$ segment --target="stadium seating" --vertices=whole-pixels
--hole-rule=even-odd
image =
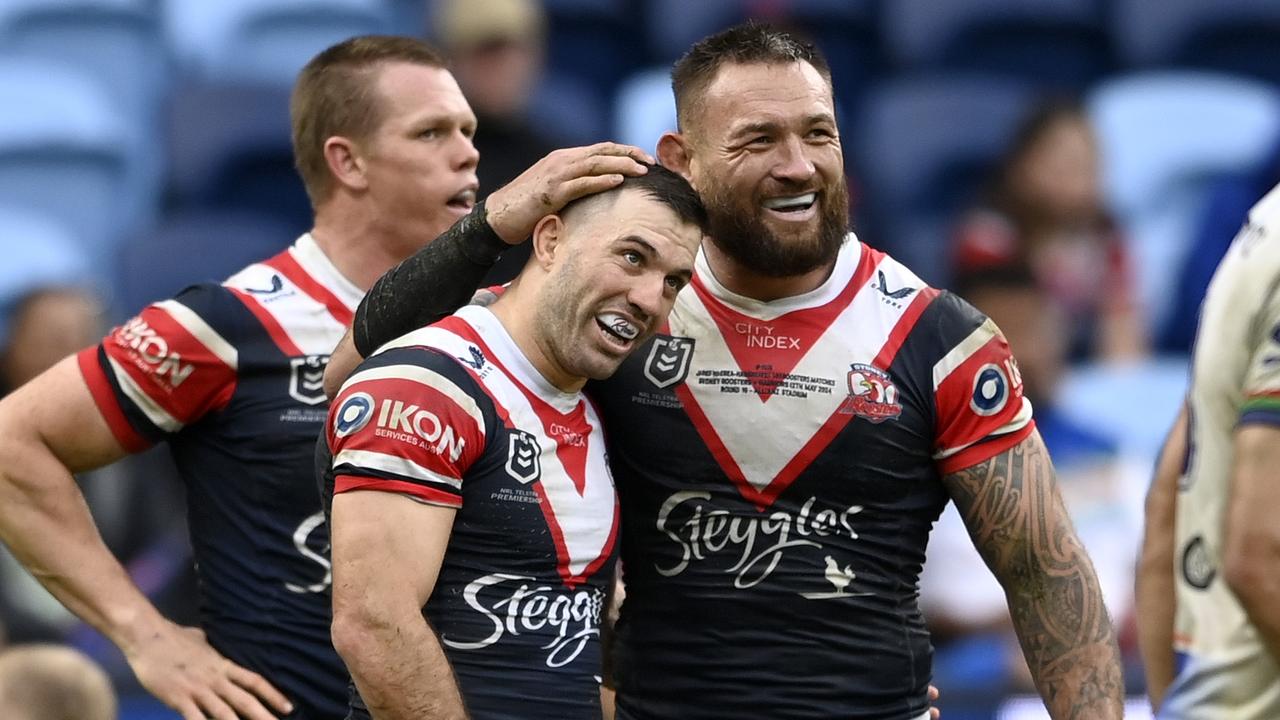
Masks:
[[[883,39],[899,66],[908,70],[941,69],[1002,74],[1056,88],[1081,88],[1107,71],[1112,63],[1108,39],[1094,0],[895,0],[883,4]]]
[[[169,56],[156,12],[146,0],[0,0],[0,52],[45,59],[67,66],[97,79],[108,91],[132,137],[129,149],[129,192],[125,201],[130,204],[125,213],[133,226],[150,220],[155,212],[163,163],[162,144],[153,140],[159,129],[160,108],[169,79]]]
[[[164,218],[155,226],[128,238],[122,245],[118,265],[118,285],[121,289],[117,304],[124,312],[131,312],[151,302],[171,296],[186,286],[202,281],[221,281],[248,264],[276,255],[296,239],[297,231],[276,217],[249,211],[197,209],[177,212]],[[199,263],[192,262],[191,258],[201,258]]]
[[[312,55],[331,44],[352,35],[389,31],[393,22],[390,7],[379,0],[177,0],[166,0],[166,27],[181,60],[193,71],[216,78],[291,84],[297,72]]]
[[[78,240],[67,227],[52,217],[35,212],[28,208],[8,205],[0,205],[0,247],[5,247],[5,262],[0,263],[0,345],[3,345],[7,330],[8,310],[29,293],[42,287],[76,285],[90,281],[89,265]]]
[[[1280,133],[1280,91],[1271,85],[1234,77],[1194,72],[1157,72],[1117,78],[1098,85],[1088,97],[1089,113],[1100,140],[1104,182],[1109,203],[1129,237],[1139,295],[1154,329],[1161,324],[1173,289],[1174,275],[1203,209],[1208,184],[1218,177],[1251,173],[1269,158]]]
[[[1158,0],[1117,0],[1112,5],[1112,18],[1117,45],[1126,60],[1134,66],[1165,66],[1209,69],[1252,76],[1280,84],[1280,4],[1272,0]]]
[[[298,232],[310,226],[311,208],[292,161],[287,89],[278,86],[207,83],[186,85],[174,98],[169,122],[170,154],[170,188],[179,206],[259,210],[277,216]]]
[[[0,167],[0,197],[8,204],[24,206],[59,219],[67,224],[88,256],[95,262],[109,257],[122,223],[128,190],[128,167],[129,129],[105,91],[92,78],[55,63],[32,58],[0,56]]]
[[[548,66],[551,71],[573,76],[589,84],[597,97],[608,97],[618,81],[643,63],[644,53],[643,37],[628,0],[544,0],[548,16]]]
[[[654,67],[635,74],[623,82],[619,88],[614,105],[614,136],[618,141],[635,145],[653,153],[656,149],[656,142],[662,134],[676,128],[676,116],[674,99],[671,88],[669,70],[665,67]]]
[[[976,199],[981,178],[1001,154],[1014,130],[1030,106],[1031,92],[1022,84],[1004,79],[967,75],[937,75],[892,81],[872,90],[865,102],[860,127],[853,142],[846,141],[846,155],[852,150],[856,173],[867,189],[867,217],[874,232],[867,239],[871,244],[889,250],[928,281],[943,282],[946,278],[948,232],[954,215]]]

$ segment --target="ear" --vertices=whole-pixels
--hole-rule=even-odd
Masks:
[[[667,132],[662,135],[657,144],[657,154],[660,164],[666,168],[680,175],[692,184],[692,179],[690,170],[691,156],[688,146],[688,140],[685,135],[674,132]]]
[[[366,165],[354,142],[347,138],[339,136],[329,137],[325,142],[323,150],[326,163],[337,184],[341,185],[353,190],[363,190],[368,188],[368,181],[365,173]]]
[[[556,259],[557,255],[564,252],[562,248],[566,238],[564,221],[559,214],[550,214],[543,217],[536,225],[532,234],[532,258],[543,270],[549,272]]]

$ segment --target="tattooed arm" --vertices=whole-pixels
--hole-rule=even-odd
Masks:
[[[982,557],[1003,586],[1022,649],[1044,703],[1055,720],[1071,718],[1098,720],[1123,717],[1123,687],[1119,652],[1092,564],[1075,532],[1057,488],[1049,456],[1037,432],[1033,432],[1026,440],[985,462],[948,475],[943,479]]]

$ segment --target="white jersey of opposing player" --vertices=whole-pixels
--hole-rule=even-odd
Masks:
[[[1195,350],[1189,404],[1191,425],[1189,460],[1179,483],[1175,536],[1176,612],[1174,642],[1178,658],[1178,673],[1159,717],[1182,720],[1273,720],[1280,717],[1280,672],[1223,576],[1225,528],[1234,431],[1241,423],[1280,423],[1280,190],[1274,189],[1256,205],[1216,272],[1205,298]]]

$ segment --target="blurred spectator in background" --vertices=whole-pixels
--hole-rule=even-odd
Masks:
[[[559,145],[546,130],[536,126],[531,114],[531,101],[542,77],[546,37],[546,16],[540,0],[439,0],[436,5],[435,26],[441,46],[449,57],[452,70],[479,121],[473,142],[484,161],[477,169],[481,198],[513,179]],[[507,282],[519,272],[529,257],[529,245],[524,243],[506,250],[484,281],[489,285]]]
[[[1058,484],[1077,530],[1094,562],[1108,608],[1117,627],[1132,613],[1132,571],[1141,524],[1140,490],[1129,490],[1130,477],[1120,460],[1116,442],[1070,420],[1058,410],[1055,395],[1066,364],[1069,320],[1028,264],[1013,262],[969,271],[956,277],[954,290],[995,322],[1005,334],[1022,374],[1025,395],[1033,403],[1037,426],[1057,470]],[[931,536],[921,580],[921,601],[935,644],[934,681],[946,693],[945,716],[959,720],[993,717],[1003,695],[1036,692],[1018,646],[1003,591],[976,552],[954,505],[948,505]]]
[[[0,651],[0,705],[7,720],[115,720],[117,713],[116,697],[106,674],[87,657],[73,649],[52,645],[26,645]]]
[[[1078,103],[1058,101],[1045,104],[1034,111],[1015,136],[1013,144],[993,179],[986,206],[971,212],[958,228],[955,239],[955,275],[961,275],[983,267],[1015,261],[1027,264],[1041,286],[1066,315],[1067,357],[1073,361],[1089,359],[1114,360],[1140,357],[1147,353],[1147,340],[1129,272],[1129,258],[1117,228],[1103,205],[1097,143],[1083,108]]]

